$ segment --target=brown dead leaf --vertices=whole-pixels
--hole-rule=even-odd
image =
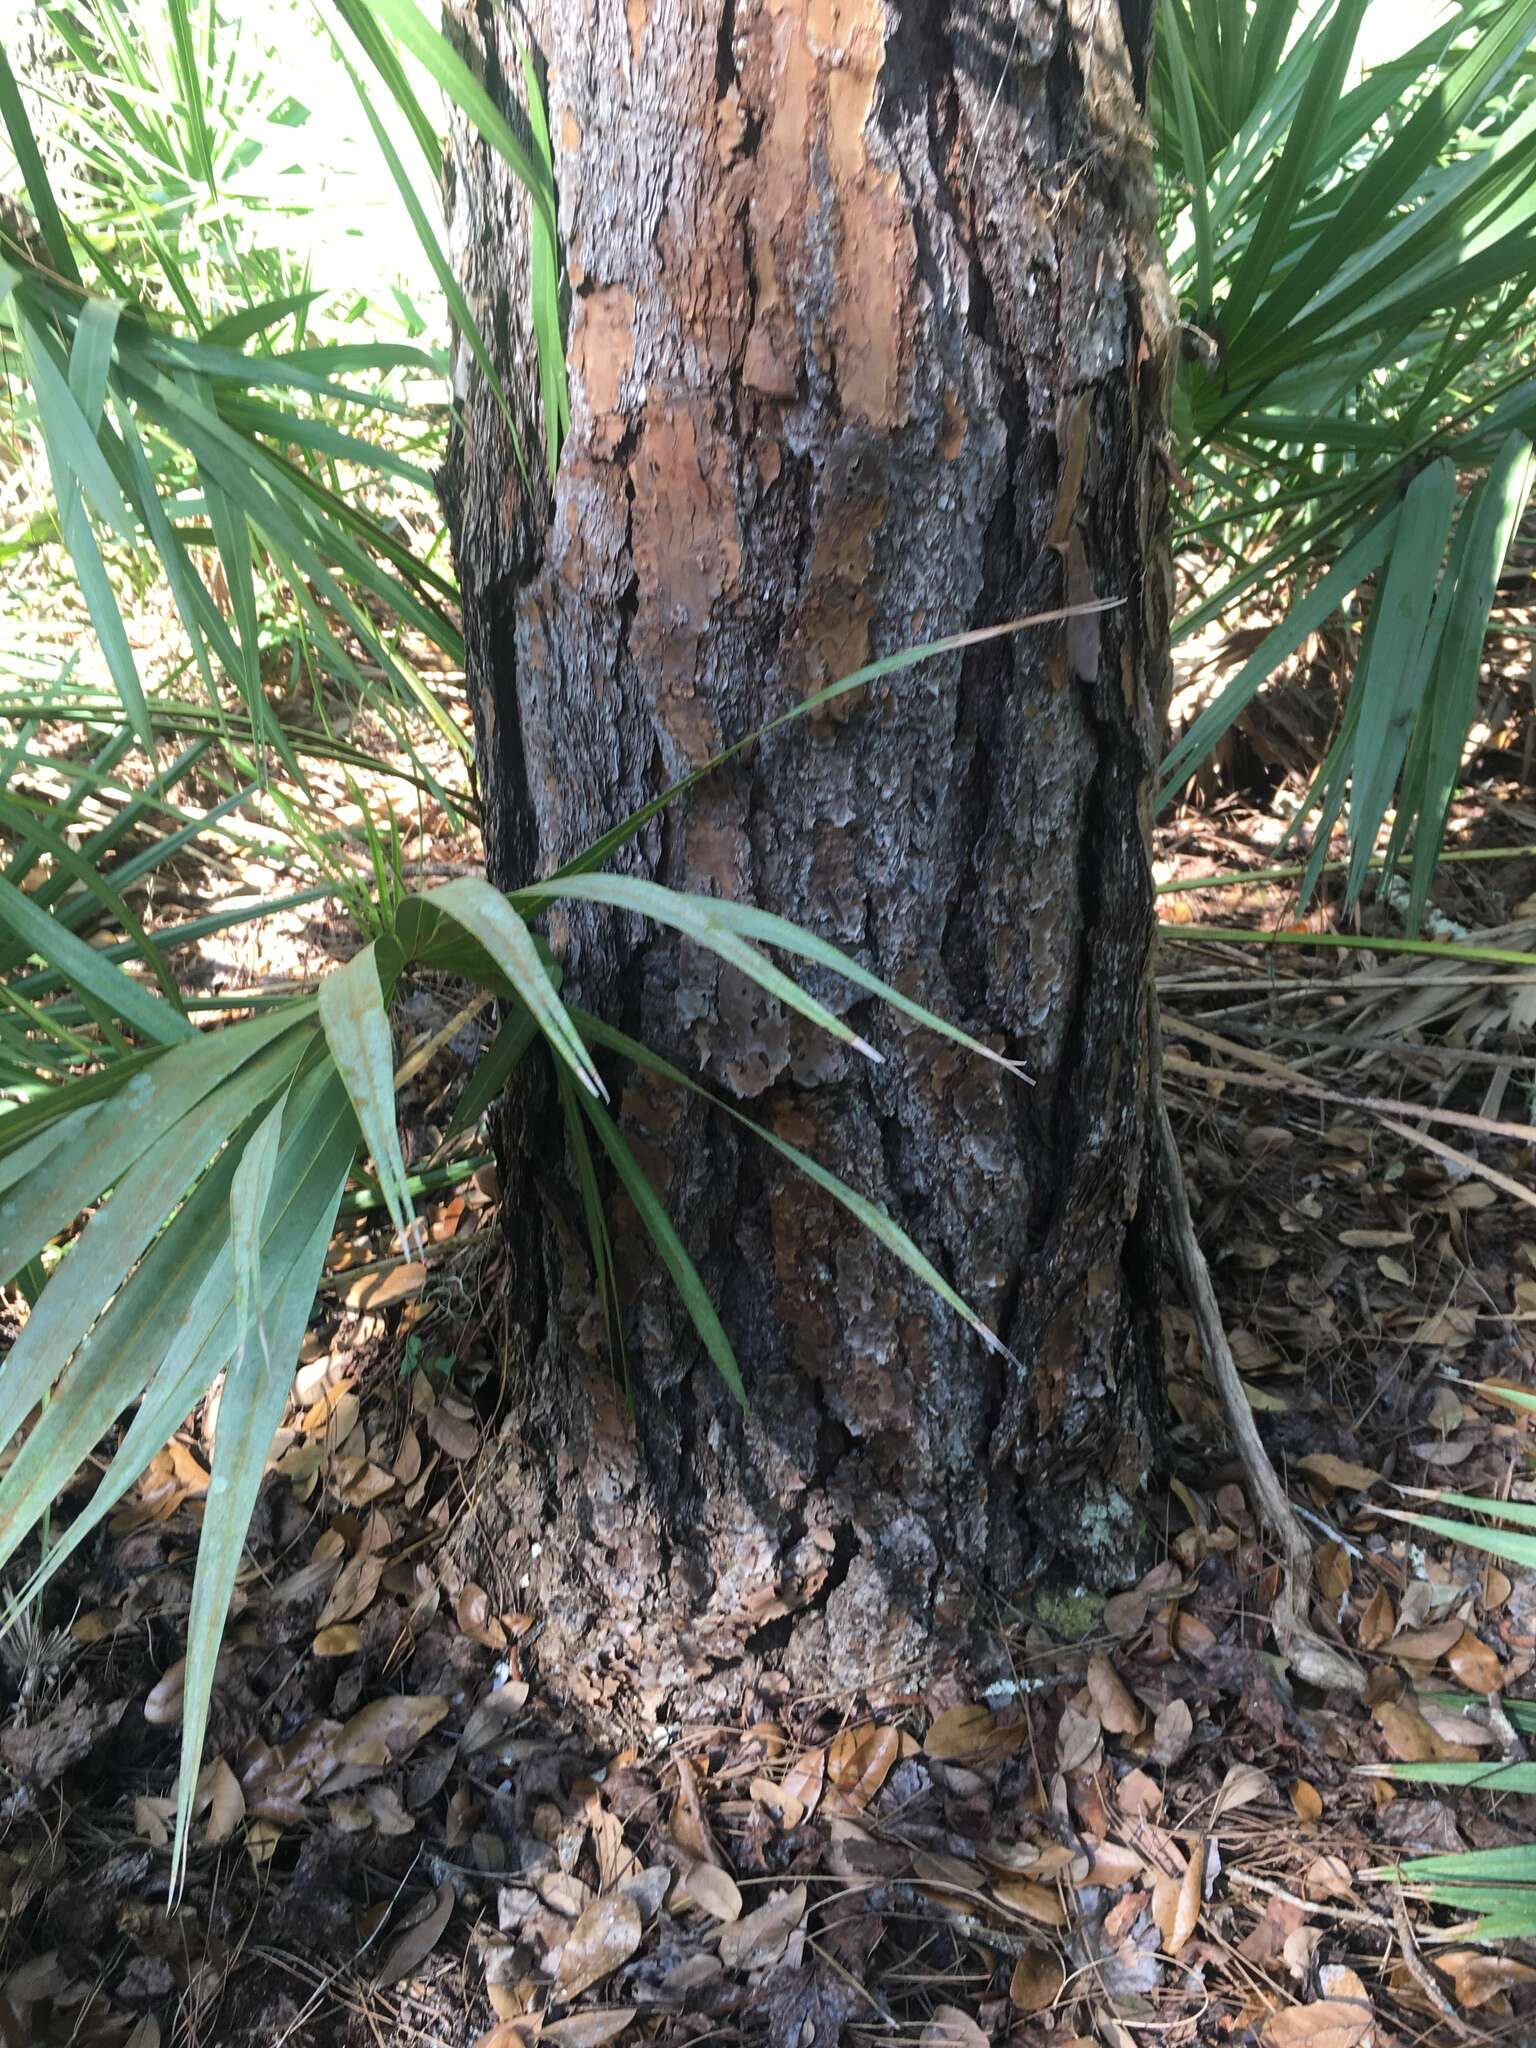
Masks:
[[[861,1811],[879,1790],[900,1755],[900,1734],[894,1727],[866,1725],[843,1731],[832,1743],[827,1753],[827,1777],[837,1792],[845,1810]]]
[[[1005,1878],[995,1880],[992,1888],[994,1897],[1009,1909],[1039,1924],[1055,1928],[1065,1926],[1067,1918],[1066,1911],[1056,1892],[1044,1884],[1025,1878]]]
[[[1390,1752],[1397,1761],[1409,1763],[1473,1759],[1477,1752],[1473,1748],[1445,1739],[1434,1731],[1417,1708],[1405,1701],[1382,1701],[1372,1709],[1372,1715]]]
[[[317,1620],[317,1630],[322,1633],[332,1625],[353,1621],[366,1611],[377,1594],[386,1564],[385,1559],[372,1553],[350,1558],[343,1567]]]
[[[976,2021],[954,2006],[943,2005],[935,2008],[920,2038],[919,2048],[989,2048],[988,2038]]]
[[[1134,1850],[1116,1842],[1104,1841],[1093,1847],[1088,1869],[1081,1882],[1113,1889],[1129,1884],[1142,1876],[1145,1868],[1143,1860]]]
[[[1464,1629],[1460,1637],[1446,1653],[1446,1660],[1456,1679],[1470,1691],[1485,1695],[1500,1691],[1504,1680],[1503,1666],[1496,1654],[1469,1629]]]
[[[686,1757],[679,1756],[673,1761],[679,1789],[670,1818],[670,1831],[673,1841],[695,1861],[720,1862],[719,1852],[713,1840],[699,1794],[697,1777],[693,1765]]]
[[[980,1703],[960,1703],[943,1710],[931,1723],[923,1744],[925,1755],[941,1761],[965,1761],[985,1753],[987,1743],[995,1727],[995,1717],[989,1708]]]
[[[246,1854],[253,1868],[259,1871],[271,1860],[282,1837],[282,1830],[279,1824],[268,1820],[258,1819],[248,1823],[244,1840]]]
[[[804,1817],[804,1810],[799,1801],[780,1784],[766,1777],[760,1776],[751,1779],[748,1790],[752,1799],[767,1810],[781,1829],[789,1831],[799,1826]]]
[[[362,1648],[362,1634],[353,1622],[330,1626],[319,1631],[313,1640],[312,1653],[321,1658],[335,1658],[354,1654]]]
[[[1458,1642],[1465,1631],[1459,1618],[1452,1616],[1424,1627],[1401,1629],[1387,1646],[1391,1655],[1418,1664],[1432,1665],[1447,1653]]]
[[[174,1821],[176,1810],[176,1800],[148,1795],[137,1795],[133,1803],[133,1831],[135,1836],[157,1848],[167,1847],[170,1840],[170,1827]]]
[[[1397,1624],[1397,1615],[1390,1595],[1385,1587],[1379,1587],[1361,1614],[1358,1629],[1358,1639],[1362,1649],[1375,1650],[1384,1647],[1390,1640]]]
[[[364,1270],[346,1289],[343,1298],[349,1310],[373,1312],[409,1299],[420,1293],[426,1282],[427,1269],[424,1263],[417,1261],[402,1261]]]
[[[1271,1896],[1266,1900],[1264,1913],[1253,1926],[1237,1949],[1237,1953],[1243,1960],[1263,1969],[1273,1968],[1280,1962],[1286,1938],[1305,1922],[1305,1907]]]
[[[1153,1913],[1163,1937],[1163,1945],[1168,1954],[1177,1955],[1194,1934],[1199,1923],[1205,1865],[1205,1845],[1203,1841],[1193,1845],[1183,1877],[1176,1879],[1160,1877],[1154,1889]]]
[[[594,1901],[580,1916],[561,1950],[556,1982],[559,1997],[568,2003],[618,1969],[639,1947],[643,1930],[641,1911],[635,1900],[623,1893],[614,1893]]]
[[[779,1782],[780,1795],[787,1801],[792,1799],[799,1807],[801,1820],[809,1817],[819,1801],[825,1781],[827,1760],[825,1750],[818,1748],[805,1753],[792,1764]],[[785,1821],[786,1826],[800,1824]]]
[[[181,1658],[172,1664],[148,1694],[143,1709],[145,1720],[154,1725],[174,1725],[182,1720],[185,1673],[185,1659]]]
[[[472,1582],[465,1582],[455,1603],[455,1617],[462,1633],[496,1653],[507,1648],[507,1636],[499,1621],[492,1613],[490,1596],[483,1588]]]
[[[1376,1469],[1341,1458],[1329,1453],[1316,1453],[1300,1458],[1297,1463],[1299,1469],[1331,1490],[1365,1491],[1384,1476]]]
[[[1321,1900],[1333,1897],[1349,1899],[1354,1897],[1354,1887],[1351,1873],[1343,1858],[1335,1854],[1324,1854],[1313,1859],[1303,1876],[1301,1887],[1302,1895],[1310,1900]]]
[[[1536,1969],[1511,1957],[1485,1954],[1475,1950],[1454,1950],[1435,1956],[1435,1967],[1452,1978],[1457,2003],[1464,2009],[1474,2010],[1489,2003],[1501,1993],[1536,1978]]]
[[[367,1786],[362,1795],[365,1806],[372,1821],[382,1835],[400,1837],[414,1833],[415,1821],[392,1786],[381,1782]]]
[[[1108,1657],[1097,1652],[1089,1661],[1085,1678],[1102,1727],[1113,1735],[1134,1736],[1140,1732],[1145,1717]]]
[[[1341,1543],[1331,1541],[1321,1546],[1314,1554],[1313,1568],[1316,1584],[1325,1598],[1337,1602],[1349,1592],[1352,1584],[1352,1564],[1348,1553]]]
[[[463,1462],[473,1457],[479,1449],[479,1433],[468,1420],[453,1413],[441,1403],[436,1403],[427,1411],[425,1419],[428,1433],[445,1454],[456,1461]]]
[[[1178,1762],[1188,1748],[1193,1732],[1193,1720],[1190,1708],[1183,1700],[1175,1698],[1169,1701],[1156,1715],[1150,1754],[1154,1761],[1166,1767]]]
[[[529,1685],[523,1680],[509,1680],[488,1693],[477,1703],[466,1722],[460,1745],[465,1754],[472,1754],[504,1738],[529,1697]]]
[[[423,1460],[419,1438],[414,1426],[406,1426],[392,1469],[394,1479],[403,1486],[410,1486],[420,1476]]]
[[[369,1702],[340,1729],[330,1748],[335,1764],[379,1768],[401,1760],[449,1712],[450,1700],[438,1695],[413,1696],[391,1695]]]
[[[592,1887],[572,1872],[556,1868],[540,1873],[535,1880],[535,1888],[540,1899],[554,1912],[575,1923],[593,1902]]]
[[[983,1704],[961,1704],[946,1709],[935,1718],[923,1743],[924,1753],[935,1760],[982,1766],[994,1762],[1018,1748],[1026,1732],[1021,1724],[1000,1727],[992,1711]]]
[[[787,1893],[765,1904],[735,1923],[726,1926],[720,1935],[718,1951],[722,1963],[729,1969],[747,1971],[769,1967],[783,1956],[791,1935],[804,1919],[808,1897],[806,1885],[800,1884]]]
[[[538,2044],[554,2043],[559,2048],[603,2048],[605,2044],[618,2038],[638,2014],[638,2007],[614,2007],[591,2012],[571,2015],[557,2022],[544,2024],[536,2037]]]
[[[1275,1786],[1265,1772],[1252,1764],[1233,1764],[1228,1770],[1216,1797],[1212,1817],[1213,1821],[1223,1813],[1236,1810],[1260,1800],[1276,1800]]]
[[[732,1923],[739,1921],[742,1915],[742,1896],[733,1879],[716,1864],[700,1861],[689,1866],[673,1904],[680,1906],[690,1902],[721,1922]]]
[[[241,1785],[227,1761],[220,1757],[203,1772],[198,1788],[199,1804],[206,1784],[208,1815],[204,1839],[210,1844],[223,1843],[231,1838],[245,1816],[245,1799]]]
[[[1126,1638],[1136,1635],[1145,1626],[1150,1606],[1149,1594],[1138,1588],[1113,1595],[1106,1601],[1103,1620],[1106,1630],[1116,1637]]]
[[[1138,1769],[1133,1769],[1120,1782],[1116,1789],[1119,1806],[1124,1813],[1137,1817],[1153,1818],[1161,1811],[1164,1796],[1162,1790],[1148,1774]]]
[[[1313,1822],[1321,1818],[1324,1810],[1321,1795],[1309,1780],[1299,1777],[1293,1782],[1290,1795],[1293,1808],[1299,1818],[1306,1822]]]
[[[1323,2000],[1305,2006],[1293,2007],[1272,2016],[1266,2024],[1262,2036],[1264,2048],[1365,2048],[1374,2026],[1374,2016],[1371,2010],[1351,2001]]]
[[[1031,2015],[1045,2012],[1054,2005],[1065,1983],[1065,1972],[1061,1959],[1055,1950],[1043,1944],[1033,1944],[1018,1956],[1010,1977],[1008,1998],[1015,2008]]]
[[[1487,1613],[1493,1613],[1508,1602],[1512,1595],[1513,1585],[1508,1575],[1495,1565],[1490,1564],[1483,1566],[1482,1579],[1482,1603]]]
[[[411,1976],[436,1946],[447,1926],[456,1902],[452,1886],[445,1882],[438,1886],[427,1909],[417,1921],[398,1936],[387,1953],[376,1981],[380,1988],[387,1988]]]
[[[1100,1750],[1102,1735],[1101,1725],[1096,1715],[1081,1713],[1069,1703],[1063,1710],[1057,1733],[1057,1758],[1059,1770],[1068,1775],[1090,1764]]]

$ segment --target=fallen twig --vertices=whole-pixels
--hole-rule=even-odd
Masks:
[[[1307,1590],[1312,1576],[1311,1547],[1259,1435],[1225,1331],[1209,1268],[1195,1233],[1181,1160],[1164,1099],[1154,1031],[1153,1105],[1164,1170],[1164,1184],[1175,1256],[1204,1353],[1258,1510],[1281,1545],[1282,1579],[1270,1616],[1275,1639],[1289,1666],[1307,1682],[1328,1689],[1363,1691],[1364,1676],[1352,1660],[1317,1636],[1307,1620]]]
[[[1484,2038],[1461,2018],[1419,1953],[1408,1912],[1406,1899],[1400,1887],[1394,1884],[1391,1888],[1392,1912],[1400,1950],[1405,1967],[1438,2013],[1462,2040],[1476,2040]]]

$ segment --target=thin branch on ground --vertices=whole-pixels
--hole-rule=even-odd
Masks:
[[[1164,1189],[1176,1263],[1211,1374],[1257,1508],[1281,1547],[1281,1583],[1272,1608],[1271,1621],[1276,1642],[1290,1667],[1306,1682],[1325,1688],[1362,1692],[1364,1676],[1352,1660],[1317,1635],[1307,1619],[1307,1592],[1312,1576],[1311,1545],[1281,1483],[1259,1433],[1226,1334],[1210,1271],[1194,1228],[1180,1155],[1167,1110],[1157,1049],[1159,1030],[1154,1022],[1152,1094],[1164,1174]]]

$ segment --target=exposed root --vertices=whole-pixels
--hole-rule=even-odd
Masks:
[[[1260,1437],[1229,1345],[1208,1266],[1193,1225],[1181,1160],[1166,1108],[1160,1070],[1154,1050],[1153,1099],[1173,1245],[1179,1272],[1205,1355],[1258,1511],[1281,1546],[1282,1580],[1270,1617],[1277,1646],[1294,1673],[1312,1685],[1361,1693],[1364,1675],[1351,1659],[1317,1635],[1307,1620],[1307,1592],[1312,1576],[1311,1547]]]

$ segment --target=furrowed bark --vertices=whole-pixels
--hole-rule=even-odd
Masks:
[[[497,410],[473,382],[444,484],[462,583],[491,876],[507,887],[546,872],[734,738],[872,657],[958,630],[1098,597],[1119,608],[931,662],[783,730],[671,810],[621,856],[621,867],[788,914],[1029,1066],[1031,1087],[890,1015],[829,975],[807,980],[886,1055],[877,1068],[817,1035],[708,954],[612,914],[565,907],[550,920],[571,993],[727,1095],[897,1216],[1025,1365],[996,1360],[842,1210],[724,1119],[641,1075],[622,1076],[621,1122],[699,1263],[741,1360],[751,1413],[736,1413],[624,1201],[613,1202],[633,1409],[608,1360],[548,1084],[527,1084],[506,1111],[513,1324],[525,1351],[497,1483],[490,1550],[512,1577],[530,1569],[547,1673],[598,1722],[830,1689],[904,1690],[956,1657],[986,1664],[985,1641],[1043,1574],[1106,1585],[1134,1568],[1157,1399],[1157,1266],[1147,1096],[1152,903],[1146,826],[1166,685],[1168,588],[1163,437],[1172,332],[1141,109],[1151,10],[1086,0],[889,5],[872,0],[630,0],[624,9],[545,0],[524,19],[491,4],[459,17],[461,48],[516,119],[519,39],[545,64],[571,306],[572,426],[553,491],[523,487]],[[485,146],[459,138],[453,172],[464,269],[531,439],[537,432],[522,263],[526,208]]]

